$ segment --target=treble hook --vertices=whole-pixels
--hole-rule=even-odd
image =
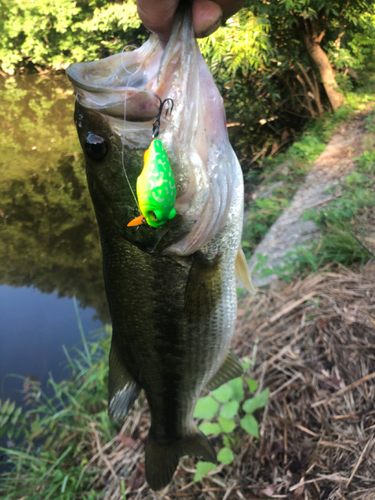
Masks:
[[[152,136],[154,140],[159,134],[160,122],[163,108],[165,104],[167,104],[166,113],[165,112],[165,117],[167,117],[168,113],[171,113],[173,109],[174,103],[173,99],[169,98],[166,98],[163,102],[160,97],[156,95],[160,102],[159,112],[153,123],[153,125]]]

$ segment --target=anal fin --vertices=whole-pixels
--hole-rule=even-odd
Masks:
[[[243,283],[248,291],[253,295],[257,292],[252,282],[251,275],[248,267],[246,258],[241,246],[240,245],[237,255],[235,267],[236,271],[236,275],[239,280]]]
[[[241,376],[243,374],[243,370],[242,366],[237,357],[231,350],[229,350],[221,366],[214,376],[207,384],[205,389],[211,391],[215,390],[223,384],[234,378]]]
[[[108,412],[110,417],[116,419],[123,419],[138,396],[141,388],[128,371],[125,365],[119,357],[112,342],[112,344],[109,359],[109,397]]]
[[[180,457],[187,455],[194,455],[210,462],[216,463],[216,454],[208,440],[199,430],[195,430],[193,434],[180,441],[165,443],[157,441],[153,436],[151,427],[147,440],[145,452],[145,464],[146,478],[148,483],[153,490],[157,491],[162,489],[170,483],[177,467]]]

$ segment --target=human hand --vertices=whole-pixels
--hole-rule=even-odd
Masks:
[[[220,25],[222,19],[227,19],[243,7],[245,0],[192,0],[193,25],[196,37],[200,38],[208,36],[216,30]],[[174,14],[179,3],[179,0],[137,0],[138,13],[144,25],[158,36],[161,42],[167,43],[171,32]]]

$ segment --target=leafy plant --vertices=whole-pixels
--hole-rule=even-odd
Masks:
[[[202,53],[209,62],[211,71],[214,76],[225,74],[234,78],[239,68],[243,74],[247,74],[258,69],[262,65],[267,63],[270,56],[275,55],[275,51],[271,48],[268,35],[270,27],[267,17],[257,17],[248,9],[243,9],[234,15],[218,30],[206,38],[197,40]]]
[[[259,438],[259,427],[258,422],[254,416],[255,411],[262,408],[267,404],[269,397],[269,392],[268,388],[259,393],[245,399],[245,395],[256,393],[259,383],[248,377],[238,377],[221,386],[207,396],[200,398],[197,403],[194,414],[195,418],[204,419],[199,428],[205,435],[221,435],[223,446],[219,451],[217,457],[218,461],[224,465],[230,465],[234,459],[234,454],[233,450],[239,441],[240,427],[249,435]],[[209,462],[198,461],[194,481],[196,482],[203,478],[207,473],[216,470],[216,465]],[[245,370],[249,365],[250,361],[244,361]]]
[[[0,64],[3,71],[12,74],[17,66],[29,64],[51,67],[55,70],[65,68],[74,61],[90,60],[109,55],[115,51],[120,52],[125,45],[135,43],[139,44],[146,39],[146,31],[143,27],[137,14],[136,4],[134,0],[128,0],[120,4],[107,1],[98,0],[75,2],[71,0],[60,0],[56,2],[48,0],[35,0],[31,2],[25,2],[18,0],[1,0],[0,5],[0,18],[2,36],[0,40]]]
[[[16,408],[15,406],[15,402],[11,402],[9,398],[3,402],[0,398],[0,437],[5,433],[9,439],[13,437],[18,438],[20,434],[20,430],[17,425],[17,423],[21,414],[22,410],[20,407]]]
[[[296,247],[294,251],[288,252],[283,259],[283,264],[270,267],[258,266],[261,269],[260,276],[262,278],[275,274],[281,279],[288,282],[292,281],[297,274],[304,276],[310,272],[314,272],[328,264],[334,263],[346,266],[350,266],[354,264],[363,264],[367,262],[371,256],[370,252],[366,249],[354,235],[348,226],[339,227],[331,226],[323,231],[320,240],[306,247]]]

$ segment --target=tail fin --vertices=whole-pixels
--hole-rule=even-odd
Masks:
[[[180,457],[187,455],[195,455],[203,458],[204,460],[216,463],[216,453],[207,439],[199,430],[195,430],[194,434],[180,441],[169,443],[159,443],[152,435],[152,429],[151,429],[147,440],[145,452],[146,456],[145,460],[146,478],[149,485],[155,491],[162,489],[170,483],[177,467]]]

